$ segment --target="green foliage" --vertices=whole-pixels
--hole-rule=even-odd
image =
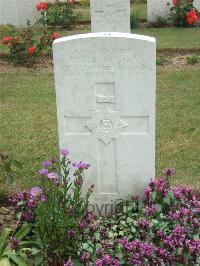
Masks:
[[[157,16],[156,21],[151,23],[151,26],[154,27],[164,27],[168,25],[168,23],[167,19],[164,18],[160,16]]]
[[[9,156],[3,153],[0,153],[0,168],[3,174],[4,180],[7,184],[10,184],[15,182],[15,179],[20,169],[21,170],[22,168],[22,163],[17,160],[16,160]]]
[[[70,168],[71,166],[71,161],[64,156],[61,158],[61,164],[55,165],[50,170],[59,172],[61,166],[61,171],[59,175],[62,180],[55,182],[44,177],[42,181],[43,193],[47,200],[39,202],[35,211],[34,235],[35,233],[36,242],[41,243],[41,248],[44,259],[50,263],[66,259],[66,257],[75,256],[76,253],[80,244],[80,232],[79,223],[85,215],[89,202],[89,198],[93,190],[89,188],[86,194],[82,196],[82,186],[84,179],[84,169],[76,169],[72,175]],[[71,175],[74,176],[70,178]]]
[[[76,19],[76,17],[74,13],[74,4],[70,4],[69,2],[63,2],[57,1],[54,3],[49,3],[47,8],[46,10],[42,10],[41,13],[42,17],[38,22],[49,27],[53,28],[57,27],[65,29],[70,29],[75,21]]]
[[[187,62],[188,65],[192,65],[196,64],[200,62],[200,56],[198,55],[193,55],[191,56],[186,58]]]
[[[27,244],[28,242],[22,240],[30,233],[31,229],[31,225],[27,223],[25,223],[16,230],[12,231],[11,229],[7,228],[6,227],[2,229],[0,236],[0,265],[5,266],[15,265],[20,266],[27,266],[27,251],[31,251],[31,248],[27,249]]]
[[[135,10],[133,9],[131,13],[130,21],[131,25],[131,29],[138,28],[139,28],[140,24],[140,14],[139,10]]]
[[[8,47],[10,52],[10,61],[14,63],[16,65],[20,65],[28,67],[32,67],[37,63],[38,63],[41,56],[43,52],[47,50],[50,46],[51,47],[54,40],[54,34],[56,34],[52,32],[48,32],[44,27],[41,31],[41,35],[39,37],[35,34],[34,29],[33,27],[29,26],[28,27],[20,31],[16,30],[14,27],[12,31],[11,31],[9,35],[3,37],[2,40],[2,45],[4,45]]]

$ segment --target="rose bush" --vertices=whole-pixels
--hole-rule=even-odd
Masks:
[[[60,149],[61,161],[51,160],[42,162],[42,168],[39,172],[41,185],[12,197],[10,201],[14,208],[19,221],[18,229],[25,224],[32,228],[32,233],[22,239],[18,239],[15,234],[15,242],[9,241],[17,244],[19,255],[22,247],[30,250],[26,255],[30,265],[65,265],[69,266],[84,265],[106,266],[133,265],[200,265],[200,194],[192,188],[179,186],[171,188],[169,182],[175,173],[174,169],[166,169],[163,176],[151,181],[144,191],[143,198],[133,197],[126,201],[120,201],[117,205],[116,212],[108,217],[96,217],[94,213],[88,210],[90,197],[94,189],[93,185],[87,190],[86,194],[82,194],[82,188],[85,177],[85,171],[91,166],[87,163],[81,162],[71,162],[68,149]]]
[[[28,67],[32,67],[37,63],[38,63],[43,52],[45,52],[47,49],[52,47],[52,42],[60,36],[57,32],[49,32],[45,29],[41,32],[41,36],[39,38],[38,36],[34,34],[33,28],[29,27],[27,29],[22,32],[12,32],[12,35],[2,37],[2,45],[6,46],[9,48],[10,54],[10,58],[13,63],[17,65],[22,65]]]
[[[41,18],[39,19],[39,23],[46,26],[52,27],[56,27],[68,29],[70,29],[76,18],[74,14],[74,4],[77,2],[74,0],[67,0],[66,2],[62,2],[57,0],[55,3],[42,2],[37,4],[36,7],[37,11],[41,12]]]
[[[172,0],[173,5],[171,9],[170,10],[170,19],[175,26],[184,27],[189,26],[193,26],[198,22],[200,17],[200,13],[198,11],[193,5],[193,0]]]

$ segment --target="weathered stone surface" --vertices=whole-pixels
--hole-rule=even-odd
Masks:
[[[60,147],[66,147],[70,149],[72,159],[85,161],[91,164],[86,181],[85,189],[93,183],[96,188],[91,203],[94,204],[97,212],[97,204],[99,209],[104,209],[106,204],[111,204],[116,200],[120,198],[126,199],[130,195],[141,195],[150,178],[154,177],[155,165],[155,93],[156,71],[155,59],[156,47],[154,38],[138,35],[119,33],[92,33],[63,38],[56,40],[53,46],[55,78],[59,140]]]
[[[194,0],[194,5],[200,12],[200,0]]]
[[[160,17],[167,19],[168,15],[169,15],[170,9],[172,6],[172,1],[170,0],[147,0],[147,18],[148,22],[154,22]]]
[[[105,1],[97,0],[91,0],[90,2],[91,18],[91,26],[92,32],[130,32],[130,0],[103,0]]]
[[[18,27],[26,26],[27,22],[27,20],[30,20],[31,24],[34,24],[38,19],[41,13],[36,10],[36,4],[42,1],[38,0],[0,0],[0,24],[11,24]]]

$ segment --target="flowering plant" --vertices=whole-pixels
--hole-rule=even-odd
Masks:
[[[47,32],[46,28],[43,30],[40,38],[34,34],[33,30],[34,29],[29,26],[25,31],[21,32],[12,32],[12,35],[4,36],[2,39],[2,45],[4,45],[8,47],[10,51],[11,59],[16,65],[21,65],[25,66],[30,67],[34,66],[38,61],[39,58],[42,54],[47,48],[52,46],[53,40],[59,37],[59,36],[57,32],[51,33]]]
[[[174,25],[183,27],[195,25],[198,21],[200,17],[200,13],[198,11],[193,5],[193,0],[173,0],[173,5],[170,10],[170,18]]]
[[[41,16],[43,16],[39,19],[39,23],[40,23],[47,26],[54,27],[66,28],[70,28],[72,24],[75,20],[74,9],[74,4],[77,2],[74,0],[68,0],[65,2],[61,2],[58,0],[54,3],[42,2],[37,4],[36,7],[37,11],[41,12]]]
[[[88,210],[89,198],[94,188],[93,184],[84,196],[81,192],[84,180],[84,171],[89,168],[89,164],[81,162],[70,162],[68,149],[61,149],[61,162],[49,161],[44,161],[39,172],[41,179],[41,186],[32,188],[28,192],[19,194],[10,199],[13,204],[21,222],[30,223],[33,228],[29,241],[38,247],[31,253],[32,257],[40,255],[40,264],[56,265],[72,266],[79,265],[109,266],[130,265],[200,265],[200,200],[199,193],[188,187],[169,187],[170,179],[175,173],[174,169],[166,169],[163,176],[151,181],[145,190],[143,198],[133,197],[126,201],[122,201],[117,204],[116,213],[108,217],[98,217]]]
[[[82,189],[84,178],[84,171],[89,168],[89,164],[82,162],[76,162],[72,163],[69,158],[69,153],[67,149],[60,149],[61,159],[60,161],[44,161],[42,164],[42,168],[39,172],[41,180],[41,186],[33,187],[27,192],[20,193],[10,199],[10,201],[15,208],[16,214],[22,223],[25,221],[31,223],[34,229],[35,239],[40,243],[41,251],[45,260],[52,263],[56,263],[65,259],[67,254],[68,257],[75,257],[80,244],[80,239],[81,229],[79,225],[87,213],[89,198],[95,186],[91,186],[83,196]]]

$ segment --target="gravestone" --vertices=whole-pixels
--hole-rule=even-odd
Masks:
[[[130,32],[130,0],[103,0],[105,1],[97,0],[90,0],[91,20],[91,31],[94,32]]]
[[[194,6],[198,9],[199,12],[200,10],[200,0],[194,0],[194,4],[193,2]]]
[[[160,17],[166,19],[167,19],[170,12],[170,8],[173,6],[172,1],[173,0],[147,0],[147,21],[150,22],[156,22],[159,16]]]
[[[22,27],[27,25],[27,20],[30,20],[31,24],[33,24],[37,21],[40,16],[40,11],[39,13],[36,9],[36,4],[42,1],[38,0],[0,0],[0,24],[4,25],[5,24],[11,24],[17,27]]]
[[[80,160],[92,164],[87,173],[86,182],[84,186],[85,191],[91,184],[95,184],[95,189],[91,201],[93,208],[98,214],[113,211],[114,201],[121,198],[125,199],[130,195],[141,195],[150,178],[154,177],[155,171],[155,115],[156,51],[155,39],[150,37],[125,33],[89,33],[57,39],[53,45],[54,66],[59,140],[60,147],[69,148],[72,160]]]

